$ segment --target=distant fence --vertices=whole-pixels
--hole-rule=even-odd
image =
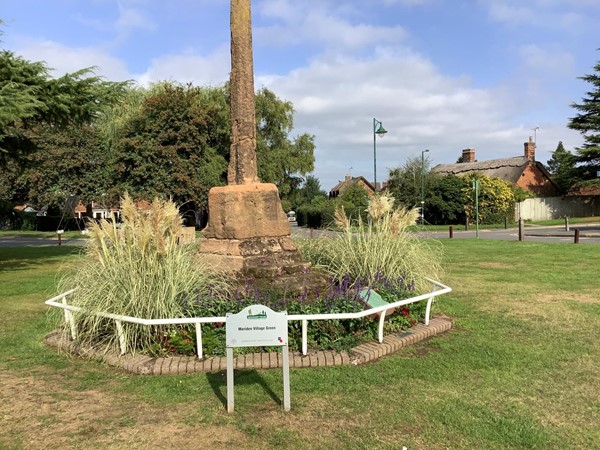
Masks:
[[[515,217],[525,220],[548,220],[561,218],[565,216],[572,217],[583,217],[600,216],[600,196],[568,196],[564,197],[556,197],[534,198],[527,199],[515,206]]]

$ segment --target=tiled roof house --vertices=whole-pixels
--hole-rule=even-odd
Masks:
[[[329,198],[335,198],[342,194],[346,189],[355,184],[358,184],[364,188],[369,196],[374,195],[375,189],[373,185],[362,176],[356,177],[352,177],[346,174],[344,181],[340,181],[336,186],[331,189],[329,193]]]
[[[535,160],[535,144],[530,137],[528,142],[524,143],[524,155],[515,157],[481,161],[475,160],[475,149],[465,149],[462,153],[462,162],[453,164],[441,164],[434,167],[432,171],[440,174],[461,176],[471,172],[478,172],[490,177],[497,177],[519,187],[540,197],[556,196],[558,192],[557,186],[552,181],[549,173],[542,163]]]

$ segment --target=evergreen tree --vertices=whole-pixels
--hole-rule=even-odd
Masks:
[[[575,170],[575,156],[570,151],[566,151],[561,140],[557,146],[556,150],[552,154],[551,158],[546,162],[551,173],[553,181],[558,187],[561,194],[566,193],[569,189],[577,180]]]
[[[596,176],[596,171],[600,169],[600,61],[594,67],[595,73],[583,76],[579,78],[591,84],[592,88],[587,92],[587,96],[583,98],[581,103],[573,103],[571,106],[580,112],[578,115],[570,119],[568,126],[572,129],[579,131],[584,137],[584,145],[576,149],[577,153],[577,162],[581,164],[581,175],[585,178],[592,178]]]

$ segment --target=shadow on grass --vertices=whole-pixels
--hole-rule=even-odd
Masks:
[[[282,400],[271,388],[262,376],[262,375],[255,370],[234,370],[234,386],[243,386],[256,385],[260,386],[273,401],[279,405],[283,405]],[[207,373],[206,377],[215,395],[223,405],[225,409],[227,406],[227,397],[226,372],[222,371],[217,373]]]
[[[9,270],[13,271],[18,270],[35,268],[45,264],[53,260],[59,259],[80,254],[82,250],[81,247],[67,246],[57,246],[55,247],[14,247],[0,248],[0,272]]]

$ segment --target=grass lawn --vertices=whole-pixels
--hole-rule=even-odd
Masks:
[[[369,365],[291,371],[292,412],[284,415],[277,402],[282,396],[282,371],[236,371],[236,413],[224,413],[225,374],[154,377],[134,376],[93,362],[69,358],[43,346],[40,339],[52,328],[42,301],[55,294],[56,271],[79,250],[67,247],[0,249],[0,448],[216,448],[366,448],[413,449],[600,448],[600,347],[597,342],[600,325],[600,249],[595,246],[466,240],[444,240],[448,273],[443,281],[455,289],[436,306],[456,320],[451,332]]]

